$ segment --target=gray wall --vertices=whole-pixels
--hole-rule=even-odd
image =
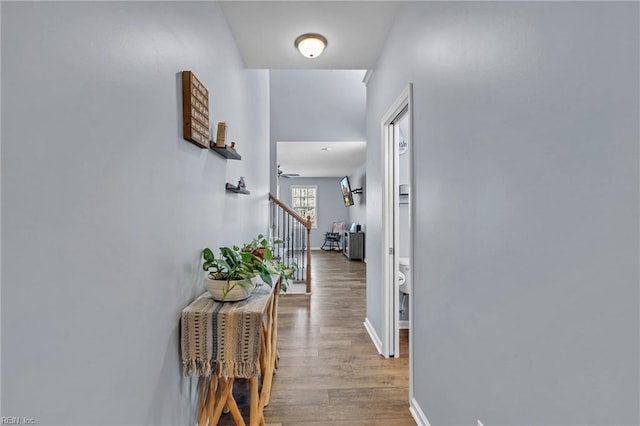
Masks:
[[[318,248],[322,246],[324,241],[324,234],[331,231],[334,222],[344,222],[347,226],[349,222],[349,211],[352,207],[345,207],[342,199],[342,195],[339,184],[340,178],[302,178],[288,179],[280,178],[280,199],[288,205],[292,205],[291,190],[291,185],[317,185],[318,219],[318,225],[317,229],[312,229],[311,234],[311,248]]]
[[[607,425],[638,424],[639,294],[638,290],[639,180],[639,3],[597,2],[522,3],[518,2],[438,3],[404,3],[368,87],[367,140],[367,210],[367,315],[381,336],[380,248],[381,224],[380,119],[408,82],[414,82],[414,141],[416,193],[415,252],[414,322],[415,400],[433,425],[473,425],[478,418],[486,425]]]
[[[181,309],[205,289],[200,268],[200,249],[247,241],[254,234],[267,231],[267,200],[269,169],[268,72],[245,70],[217,3],[75,3],[2,3],[2,416],[31,416],[41,425],[195,425],[196,388],[180,373],[179,324]],[[228,161],[182,140],[181,89],[179,71],[191,69],[210,91],[212,121],[227,121],[230,139],[237,141],[243,161]],[[245,175],[251,197],[224,193],[224,180],[234,181]]]
[[[366,231],[366,199],[367,193],[366,170],[366,162],[349,176],[350,182],[352,189],[363,188],[363,192],[361,195],[355,194],[353,195],[354,205],[349,208],[349,223],[357,223],[363,225],[363,231]]]
[[[271,127],[272,135],[276,135],[279,141],[365,141],[366,89],[362,81],[364,72],[357,70],[272,70],[270,74],[271,100]]]
[[[366,141],[365,122],[366,90],[362,80],[365,71],[353,70],[272,70],[270,74],[271,150],[271,166],[274,171],[277,167],[277,152],[276,142],[281,141]],[[271,188],[274,193],[277,184],[275,172],[271,179]]]

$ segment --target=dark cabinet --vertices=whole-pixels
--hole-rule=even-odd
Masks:
[[[343,253],[348,259],[353,260],[364,260],[364,232],[345,232],[343,238]]]

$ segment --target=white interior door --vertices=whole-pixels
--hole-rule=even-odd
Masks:
[[[385,269],[385,283],[384,287],[385,295],[385,315],[386,319],[385,336],[386,356],[399,357],[399,303],[396,284],[399,268],[397,248],[398,248],[398,208],[397,203],[399,195],[397,188],[397,155],[396,142],[399,132],[394,120],[389,123],[385,124],[385,178],[383,204],[384,205],[385,227],[384,233],[385,239],[384,248]]]
[[[409,85],[390,108],[383,118],[382,122],[383,148],[383,222],[384,226],[383,237],[383,260],[384,322],[383,355],[396,357],[400,356],[399,340],[400,300],[397,282],[399,269],[399,157],[398,146],[400,135],[398,124],[403,117],[409,115],[409,126],[411,126],[411,85]],[[410,334],[411,336],[411,325],[409,325]],[[413,254],[409,254],[410,260]],[[410,357],[410,368],[412,363]],[[410,317],[412,313],[410,309]]]
[[[414,157],[415,138],[413,134],[412,85],[409,84],[383,117],[381,122],[383,143],[382,147],[383,187],[383,219],[382,270],[384,279],[383,286],[383,325],[382,352],[385,357],[398,357],[400,353],[399,343],[400,303],[399,289],[397,284],[399,268],[399,216],[399,180],[399,149],[398,145],[400,130],[398,124],[402,118],[406,118],[408,123],[405,137],[409,138],[411,146],[408,152],[409,157],[408,161],[409,185],[409,245],[408,254],[410,265],[409,273],[412,281],[415,281],[414,268],[414,243],[413,230],[415,230],[415,200]],[[409,402],[413,399],[414,392],[413,375],[414,364],[412,355],[414,338],[413,327],[413,319],[414,307],[413,298],[409,295]]]

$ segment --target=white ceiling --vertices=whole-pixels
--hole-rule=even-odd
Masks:
[[[300,177],[339,177],[350,175],[366,162],[366,142],[342,142],[277,142],[278,162],[283,173],[290,174],[300,173]],[[329,148],[328,152],[321,148]]]
[[[376,1],[222,1],[221,6],[247,68],[270,69],[373,69],[386,40],[398,6],[398,2]],[[328,41],[327,47],[320,57],[313,59],[306,59],[294,48],[295,37],[307,32],[315,32],[324,35]]]
[[[382,50],[399,4],[393,1],[221,1],[222,8],[246,67],[257,69],[373,69]],[[346,142],[342,141],[320,142],[287,142],[277,143],[277,161],[284,173],[296,173],[303,177],[340,177],[351,174],[366,162],[366,142]],[[295,48],[294,41],[300,34],[314,32],[324,35],[328,41],[327,47],[321,56],[315,59],[305,59]],[[330,151],[322,151],[323,146]]]

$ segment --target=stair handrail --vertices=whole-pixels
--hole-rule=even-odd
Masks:
[[[273,194],[269,193],[269,200],[272,201],[284,210],[293,217],[307,229],[307,231],[310,231],[312,226],[310,215],[306,218],[300,215],[294,210],[290,207],[275,197]]]
[[[281,208],[303,226],[304,226],[307,232],[306,265],[305,269],[306,271],[306,293],[310,294],[311,292],[311,245],[310,239],[312,224],[310,216],[304,217],[300,215],[289,206],[278,199],[273,194],[269,193],[269,200]]]

